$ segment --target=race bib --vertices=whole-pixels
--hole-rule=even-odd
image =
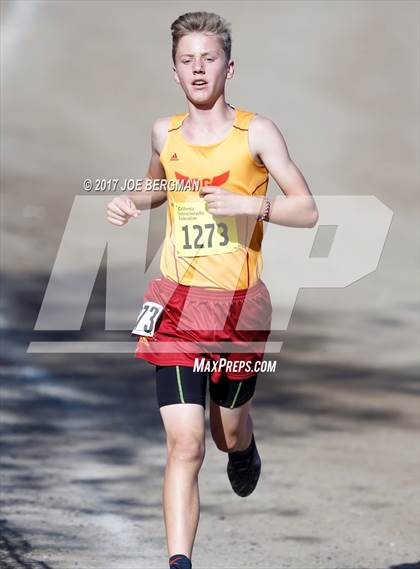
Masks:
[[[132,334],[143,336],[153,336],[155,331],[155,327],[164,307],[154,302],[149,301],[144,303],[140,312],[137,318],[136,324],[134,330],[133,328]]]
[[[236,221],[234,217],[228,216],[214,216],[208,212],[206,207],[207,202],[203,200],[186,202],[181,204],[174,203],[175,233],[175,245],[177,257],[189,257],[213,255],[232,252],[239,248]]]

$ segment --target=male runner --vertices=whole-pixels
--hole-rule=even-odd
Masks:
[[[225,99],[225,84],[234,74],[234,63],[231,59],[231,35],[228,23],[218,15],[204,12],[182,14],[171,26],[174,78],[186,95],[188,112],[157,120],[152,127],[152,155],[146,180],[168,180],[181,182],[179,191],[143,191],[114,198],[108,205],[107,218],[114,225],[123,225],[143,209],[156,207],[167,201],[167,226],[161,261],[162,277],[151,280],[145,294],[143,308],[136,328],[140,336],[135,355],[155,364],[157,398],[167,438],[167,457],[163,493],[163,504],[170,568],[190,569],[192,552],[200,514],[198,476],[205,454],[205,412],[207,384],[209,379],[211,433],[217,447],[228,454],[227,472],[233,490],[242,498],[253,492],[259,479],[261,463],[255,442],[250,409],[257,379],[254,363],[261,361],[271,322],[270,296],[260,277],[262,267],[261,248],[264,221],[293,227],[314,227],[318,218],[317,208],[303,176],[290,157],[283,137],[271,120],[229,105]],[[231,366],[211,372],[194,370],[194,359],[202,357],[217,363],[223,356]],[[265,197],[270,173],[284,194],[271,201]],[[229,346],[240,345],[248,348],[246,352],[229,351]],[[197,181],[198,187],[188,189],[190,181]]]

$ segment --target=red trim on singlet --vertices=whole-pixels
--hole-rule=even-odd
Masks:
[[[180,281],[179,276],[178,268],[177,263],[178,263],[176,253],[175,245],[173,239],[173,224],[172,217],[169,213],[169,215],[171,226],[171,231],[170,233],[172,246],[173,250],[173,254],[175,266],[176,273],[178,282]]]
[[[258,189],[260,187],[266,183],[268,182],[269,178],[267,177],[266,179],[253,190],[252,194],[254,194]]]
[[[167,133],[168,131],[168,133],[171,132],[178,130],[180,127],[181,129],[182,124],[182,122],[180,125],[171,129],[168,129]]]

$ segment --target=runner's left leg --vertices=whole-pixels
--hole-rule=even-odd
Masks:
[[[255,442],[253,431],[253,421],[249,413],[255,388],[257,376],[242,381],[230,380],[223,376],[218,383],[210,385],[210,418],[212,437],[219,449],[228,453],[227,473],[232,488],[236,494],[242,497],[247,497],[253,492],[258,482],[261,470],[261,460]]]
[[[250,410],[252,403],[252,398],[238,407],[232,409],[221,406],[210,399],[210,424],[212,437],[218,449],[224,452],[231,452],[240,451],[248,448],[251,442],[253,430],[253,422],[250,414]]]

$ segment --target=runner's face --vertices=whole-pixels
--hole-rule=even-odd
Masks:
[[[213,103],[224,91],[226,78],[231,78],[233,74],[233,61],[227,63],[223,49],[221,39],[216,36],[199,32],[195,32],[182,37],[178,44],[175,59],[175,81],[180,84],[188,99],[198,105]]]

